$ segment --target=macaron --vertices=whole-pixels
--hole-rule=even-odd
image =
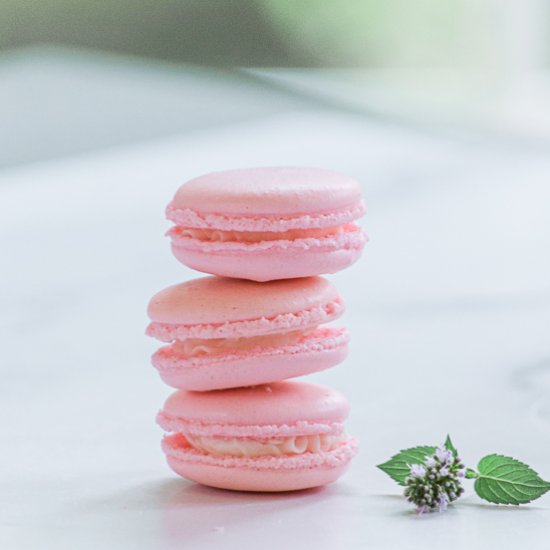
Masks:
[[[163,430],[171,432],[163,438],[162,447],[170,467],[178,474],[190,480],[213,487],[244,491],[289,491],[321,486],[333,482],[343,474],[357,450],[357,441],[345,433],[344,424],[349,408],[345,397],[333,389],[314,384],[295,381],[282,381],[274,384],[209,392],[189,392],[181,389],[170,396],[156,418]]]
[[[149,303],[148,314],[151,321],[146,330],[147,334],[169,344],[159,349],[151,358],[164,382],[173,387],[197,391],[205,391],[266,383],[303,375],[333,367],[347,356],[348,334],[344,328],[329,327],[324,325],[338,318],[344,312],[344,303],[334,286],[322,277],[280,280],[263,283],[240,279],[232,279],[209,276],[174,285],[156,294]]]
[[[366,212],[359,184],[352,178],[333,171],[315,168],[264,167],[210,173],[188,181],[181,186],[167,207],[166,216],[176,225],[168,231],[173,253],[180,262],[199,271],[216,275],[264,281],[334,273],[347,267],[359,258],[367,237],[363,230],[354,222]]]

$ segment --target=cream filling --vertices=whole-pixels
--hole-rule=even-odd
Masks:
[[[278,438],[259,440],[240,438],[215,438],[190,435],[185,436],[190,445],[197,450],[205,453],[220,456],[247,457],[252,458],[266,456],[295,455],[309,452],[313,453],[334,450],[345,440],[345,434],[333,435],[322,434],[320,435],[296,436],[284,438]]]
[[[297,331],[244,338],[228,339],[223,338],[209,339],[202,339],[192,338],[182,341],[178,341],[173,344],[173,348],[176,352],[189,357],[196,357],[219,354],[227,352],[248,350],[261,347],[262,348],[278,347],[295,344],[312,331],[310,330],[306,331]]]
[[[322,238],[339,235],[356,227],[349,224],[332,227],[305,229],[295,229],[282,232],[227,231],[212,229],[191,228],[178,226],[178,234],[183,237],[188,237],[202,241],[217,242],[248,242],[252,243],[265,241],[280,240],[292,240],[308,238]]]

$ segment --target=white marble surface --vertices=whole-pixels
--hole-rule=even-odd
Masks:
[[[0,547],[8,549],[133,549],[285,547],[405,549],[428,548],[547,548],[550,535],[550,496],[518,510],[482,504],[471,491],[447,513],[417,517],[399,496],[399,488],[374,467],[403,446],[441,441],[449,430],[468,464],[493,450],[518,456],[550,479],[550,193],[548,152],[477,142],[461,143],[332,113],[313,111],[261,118],[143,146],[10,170],[0,174],[0,244],[2,252],[0,317],[3,353],[0,392]],[[192,176],[215,169],[276,164],[325,166],[352,174],[362,181],[369,211],[364,221],[372,237],[359,264],[333,278],[349,304],[344,320],[353,337],[350,358],[338,368],[310,377],[345,391],[353,407],[348,430],[361,438],[362,450],[345,478],[326,489],[283,495],[240,494],[204,488],[175,477],[165,465],[158,445],[161,434],[152,419],[170,389],[163,386],[148,361],[157,344],[144,336],[146,302],[152,293],[168,284],[196,276],[170,257],[162,209],[179,183]]]

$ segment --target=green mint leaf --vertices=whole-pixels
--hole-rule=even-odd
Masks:
[[[458,456],[458,452],[451,440],[450,435],[447,435],[447,437],[444,444],[445,449],[452,452],[453,456],[456,457]]]
[[[550,490],[550,483],[542,480],[536,472],[527,465],[513,458],[495,454],[491,454],[481,459],[478,465],[479,475],[474,484],[475,491],[481,498],[493,503],[518,505],[530,502],[540,497]]]
[[[465,478],[468,479],[474,479],[478,478],[479,474],[474,470],[470,468],[466,468]]]
[[[405,485],[405,480],[408,476],[410,472],[410,466],[414,464],[423,464],[427,456],[433,455],[435,453],[436,447],[432,446],[419,446],[403,450],[402,450],[386,462],[377,466],[380,469],[390,476],[395,481],[401,485]]]

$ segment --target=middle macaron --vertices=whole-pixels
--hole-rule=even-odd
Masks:
[[[321,326],[340,317],[344,310],[344,303],[334,286],[322,277],[280,280],[263,283],[239,279],[204,277],[169,287],[156,294],[149,303],[148,312],[151,321],[147,329],[147,334],[170,344],[159,349],[151,359],[164,382],[176,388],[198,391],[206,391],[267,383],[304,375],[329,368],[338,364],[346,357],[349,338],[346,329]]]

